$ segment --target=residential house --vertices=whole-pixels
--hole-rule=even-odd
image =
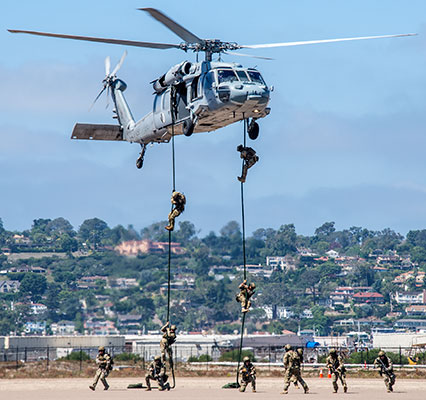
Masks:
[[[14,293],[19,291],[20,283],[19,281],[15,280],[7,280],[3,281],[0,281],[0,293]]]
[[[420,292],[396,292],[393,296],[394,300],[399,304],[426,304],[426,290],[424,290]]]
[[[113,249],[121,255],[130,256],[136,256],[139,254],[145,254],[149,253],[158,254],[163,254],[168,252],[169,242],[156,242],[145,239],[143,240],[136,240],[123,242],[118,245]],[[183,254],[187,251],[181,247],[180,243],[172,242],[170,246],[171,252],[174,254]]]
[[[359,292],[354,294],[352,298],[353,298],[354,302],[358,303],[371,304],[383,304],[384,302],[384,296],[376,292]]]
[[[24,326],[24,330],[25,334],[30,335],[45,335],[46,331],[46,321],[39,321],[35,322],[31,321],[27,321]]]
[[[47,309],[48,309],[46,305],[38,303],[31,303],[30,305],[31,313],[35,315],[41,314],[47,311]]]
[[[53,334],[54,335],[62,336],[71,335],[75,334],[75,323],[71,321],[66,321],[64,320],[57,323],[52,323],[50,327]]]
[[[405,311],[407,315],[408,316],[426,316],[426,305],[410,305],[405,308]]]

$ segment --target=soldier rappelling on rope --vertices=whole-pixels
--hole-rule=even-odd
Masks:
[[[175,343],[176,339],[176,325],[170,325],[169,321],[160,329],[163,334],[160,344],[162,361],[165,362],[166,360],[166,352],[169,359],[170,366],[174,365],[173,364],[173,352],[171,346]]]
[[[172,211],[168,214],[169,225],[164,228],[172,232],[174,230],[175,222],[175,218],[179,216],[184,210],[185,208],[186,200],[185,196],[181,193],[177,191],[173,191],[171,198],[171,202],[173,207]]]
[[[241,303],[241,312],[244,313],[248,312],[251,306],[251,302],[250,298],[254,295],[256,287],[254,283],[250,283],[248,286],[246,278],[240,285],[239,288],[240,292],[236,295],[236,301]]]
[[[256,152],[253,148],[249,147],[245,147],[242,145],[237,146],[237,151],[240,152],[240,156],[244,161],[243,166],[242,173],[241,177],[236,178],[241,182],[244,183],[246,180],[247,173],[249,168],[251,168],[258,160],[259,162],[259,158],[256,154]]]

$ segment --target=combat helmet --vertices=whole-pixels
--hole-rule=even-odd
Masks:
[[[247,356],[243,358],[243,362],[251,361],[249,360],[251,359]]]
[[[297,351],[298,355],[302,356],[304,351],[303,348],[299,348],[295,351]]]
[[[290,344],[286,344],[284,347],[285,350],[288,351],[292,350],[292,346]]]
[[[100,346],[98,349],[98,351],[105,351],[105,347],[104,346]]]
[[[380,352],[379,350],[378,356],[380,357],[385,356],[385,352],[381,350]]]
[[[155,356],[154,361],[160,361],[161,360],[161,356]]]
[[[330,351],[330,354],[333,355],[337,354],[337,350],[334,348],[333,347]]]
[[[175,326],[177,325],[171,325],[170,329],[171,331],[175,331],[177,327]]]
[[[255,289],[256,287],[255,283],[250,283],[249,287],[252,289]]]

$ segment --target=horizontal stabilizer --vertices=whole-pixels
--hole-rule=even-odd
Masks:
[[[87,124],[77,123],[74,127],[72,134],[71,139],[92,140],[100,140],[119,141],[123,141],[123,132],[121,127],[117,125],[99,124]]]

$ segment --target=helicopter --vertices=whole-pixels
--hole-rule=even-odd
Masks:
[[[155,8],[139,8],[170,29],[184,41],[179,44],[170,44],[81,36],[22,30],[8,29],[12,33],[20,33],[43,36],[157,49],[179,49],[196,53],[196,62],[191,62],[186,60],[170,68],[167,72],[151,82],[154,90],[153,110],[136,122],[123,94],[127,87],[126,83],[116,75],[123,63],[127,53],[126,51],[112,71],[110,57],[105,58],[105,76],[102,89],[93,102],[92,107],[105,90],[110,94],[114,105],[113,116],[118,121],[118,125],[77,123],[74,127],[71,139],[123,141],[141,144],[141,150],[136,162],[137,168],[142,168],[147,147],[151,143],[168,143],[174,135],[190,136],[194,133],[211,132],[242,120],[246,122],[248,137],[254,141],[259,135],[259,127],[258,120],[267,116],[270,112],[268,105],[273,87],[268,87],[260,72],[256,69],[244,67],[238,63],[226,63],[221,61],[221,55],[240,49],[255,49],[283,47],[360,40],[412,36],[417,35],[412,33],[292,42],[246,45],[240,45],[234,42],[226,42],[216,39],[202,39]],[[250,57],[271,60],[270,58],[239,53],[232,53],[237,56]],[[198,61],[198,56],[201,51],[206,55],[204,61]],[[213,54],[218,54],[219,60],[213,61]]]

